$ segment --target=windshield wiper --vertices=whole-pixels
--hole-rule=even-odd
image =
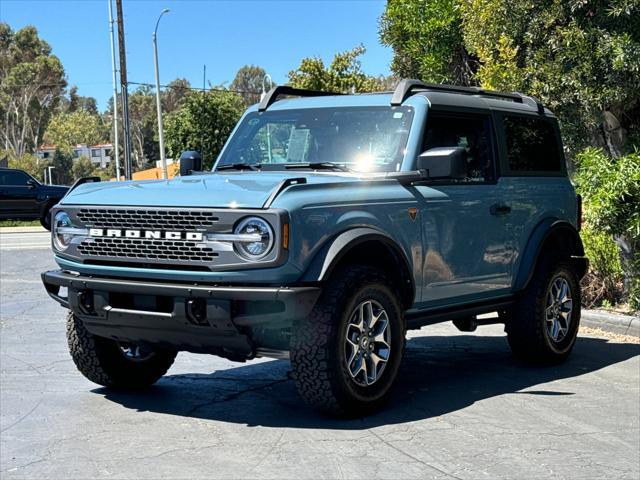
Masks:
[[[216,167],[215,171],[224,170],[260,170],[260,164],[235,163],[231,164],[227,164]]]
[[[308,163],[283,164],[287,169],[306,168],[310,168],[316,170],[335,170],[345,172],[349,172],[352,170],[344,165],[331,162],[312,162]]]

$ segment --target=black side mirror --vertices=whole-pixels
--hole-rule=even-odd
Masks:
[[[466,178],[466,152],[464,147],[440,147],[427,150],[419,155],[417,163],[418,170],[426,172],[428,178],[435,179],[444,179],[448,178],[455,179],[462,179]]]
[[[189,176],[193,171],[202,171],[202,158],[199,152],[195,151],[186,151],[181,154],[179,161],[180,165],[180,176]]]
[[[33,189],[37,187],[37,183],[33,180],[29,179],[28,181],[27,179],[26,185],[29,189]]]

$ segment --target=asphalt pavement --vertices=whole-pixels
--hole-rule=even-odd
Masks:
[[[55,267],[48,245],[48,234],[0,235],[0,478],[5,479],[30,478],[370,478],[492,478],[640,478],[640,344],[615,343],[602,337],[581,336],[569,361],[560,366],[543,368],[524,367],[513,360],[500,326],[481,327],[472,334],[461,333],[448,323],[411,332],[398,384],[389,406],[381,413],[362,419],[340,420],[323,417],[306,407],[298,397],[286,361],[260,359],[241,364],[206,355],[180,354],[170,372],[150,390],[139,393],[117,393],[88,382],[77,372],[66,350],[64,310],[46,295],[38,277],[41,271]]]

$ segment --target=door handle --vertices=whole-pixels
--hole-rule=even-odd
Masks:
[[[490,211],[491,215],[503,215],[507,214],[511,212],[511,208],[509,205],[503,204],[495,204],[490,207]]]

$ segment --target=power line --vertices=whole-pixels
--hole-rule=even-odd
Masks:
[[[231,93],[248,94],[253,94],[258,95],[262,92],[251,91],[237,90],[210,87],[204,90],[209,91],[227,92]],[[160,87],[165,88],[179,89],[199,91],[204,91],[203,88],[188,86],[173,85],[167,84],[169,85],[160,85]],[[135,82],[129,81],[128,84],[131,85],[147,86],[155,88],[155,84],[140,82]]]
[[[20,84],[2,85],[6,88],[17,87],[28,87],[32,86],[45,87],[67,87],[69,84],[57,83],[28,83],[26,84]],[[225,92],[243,94],[249,94],[260,95],[262,92],[255,91],[237,90],[221,88],[210,87],[204,89],[204,91],[210,91]],[[166,88],[188,90],[199,91],[203,91],[203,89],[198,87],[174,85],[166,84],[159,87]],[[127,84],[130,85],[147,86],[155,88],[155,85],[150,83],[128,81]],[[73,86],[77,86],[75,83]]]

